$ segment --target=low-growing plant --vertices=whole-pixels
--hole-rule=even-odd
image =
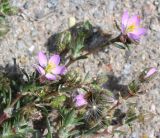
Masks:
[[[118,87],[118,93],[115,94],[112,90],[106,89],[102,86],[107,80],[106,76],[103,74],[96,77],[92,77],[88,73],[84,75],[70,67],[73,63],[79,60],[86,59],[89,55],[104,49],[107,46],[115,44],[117,46],[122,49],[130,48],[130,45],[134,43],[137,44],[142,36],[146,33],[146,29],[140,27],[140,20],[139,16],[129,17],[128,12],[124,12],[122,19],[122,25],[120,35],[114,38],[113,39],[111,34],[106,34],[99,28],[92,26],[89,21],[77,24],[69,29],[54,36],[52,40],[54,39],[54,49],[54,53],[50,58],[43,52],[38,52],[38,63],[34,65],[35,71],[30,74],[23,69],[19,68],[15,63],[14,68],[15,72],[9,72],[2,70],[0,73],[0,134],[2,138],[16,138],[29,137],[38,138],[42,137],[51,138],[70,138],[82,136],[83,137],[94,134],[99,136],[101,132],[109,135],[114,133],[118,133],[125,134],[116,128],[126,124],[131,126],[132,121],[139,118],[143,114],[138,114],[135,108],[135,104],[127,102],[127,99],[137,96],[145,91],[142,86],[147,85],[151,79],[157,73],[157,69],[155,67],[151,67],[144,70],[139,76],[134,78],[128,85],[122,87]],[[126,103],[128,108],[126,112],[122,111],[118,106]],[[109,132],[108,128],[113,126],[113,130]]]

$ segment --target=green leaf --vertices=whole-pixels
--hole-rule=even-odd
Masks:
[[[91,81],[90,74],[91,73],[87,72],[84,77],[82,81],[82,82],[86,83],[85,82]]]
[[[120,135],[126,135],[126,132],[119,130],[114,130],[113,133],[118,133]]]
[[[4,17],[0,16],[0,37],[5,36],[3,35],[7,34],[8,30],[9,32],[9,27],[8,23]]]
[[[138,84],[134,79],[128,86],[129,89],[131,94],[136,94],[139,89],[139,85]]]
[[[35,131],[30,127],[28,123],[23,120],[17,120],[15,117],[14,123],[10,121],[4,123],[3,126],[3,132],[1,136],[1,138],[22,138],[26,137],[28,133],[31,133]],[[14,133],[13,131],[14,129]]]
[[[88,21],[84,22],[84,25],[83,25],[86,30],[90,30],[92,27],[91,23]]]
[[[116,47],[122,49],[126,49],[126,47],[123,43],[117,42],[114,43]]]
[[[78,56],[80,57],[76,58],[76,60],[85,59],[88,57],[86,56]]]
[[[71,32],[69,31],[65,31],[61,33],[56,36],[56,41],[57,47],[56,48],[57,52],[61,53],[67,49],[68,49],[72,39]]]
[[[51,104],[53,108],[57,108],[61,107],[66,99],[66,96],[64,95],[60,95],[62,96],[57,96],[52,100]]]
[[[17,8],[10,5],[10,1],[8,0],[3,0],[0,5],[0,13],[2,13],[4,15],[12,15],[17,14],[18,10]]]
[[[99,126],[101,125],[97,125],[93,127],[88,130],[84,131],[83,134],[84,135],[88,135],[92,134],[96,132],[103,127]]]
[[[70,137],[73,136],[81,134],[80,133],[80,131],[79,130],[75,130],[70,133]]]
[[[125,123],[128,124],[132,122],[137,119],[137,115],[132,115],[134,116],[131,116],[125,120]]]
[[[65,117],[64,124],[64,126],[67,126],[73,123],[74,121],[74,119],[75,113],[73,109],[69,112],[68,113]]]
[[[82,119],[77,117],[76,114],[75,110],[73,109],[67,109],[63,107],[63,108],[60,109],[60,114],[62,117],[62,121],[61,126],[58,132],[59,132],[59,137],[64,138],[68,138],[72,136],[77,135],[79,132],[80,131],[73,129],[77,126],[83,124]]]
[[[81,51],[84,46],[84,39],[80,37],[75,41],[77,41],[75,46],[71,49],[74,49],[72,50],[73,54],[73,59],[78,59],[76,58],[80,57]]]
[[[47,116],[46,118],[47,126],[48,130],[48,134],[47,134],[46,138],[52,138],[51,126],[49,120]]]
[[[131,50],[129,45],[127,44],[125,44],[129,52]]]
[[[139,117],[137,116],[135,108],[134,109],[133,105],[131,105],[128,110],[126,114],[126,116],[125,123],[128,124],[132,122],[133,121]]]
[[[113,93],[110,91],[106,89],[105,89],[102,87],[96,84],[92,84],[92,88],[99,92],[104,92],[104,94],[107,94],[109,96],[113,96]]]

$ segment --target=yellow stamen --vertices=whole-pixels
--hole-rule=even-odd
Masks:
[[[54,70],[56,67],[56,65],[52,63],[48,63],[48,64],[45,69],[46,73],[51,73],[53,69]]]
[[[126,28],[126,32],[128,33],[129,32],[133,32],[135,30],[136,26],[137,25],[133,24],[131,25]]]

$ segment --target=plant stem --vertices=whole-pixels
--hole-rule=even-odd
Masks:
[[[101,46],[89,51],[89,52],[83,55],[83,56],[87,56],[91,54],[95,53],[100,50],[106,47],[106,46],[111,44],[115,42],[118,42],[120,38],[120,35],[118,35],[118,36],[108,41],[107,41]]]
[[[53,96],[54,96],[54,97],[59,95],[55,92],[51,92],[53,93],[48,93],[47,96],[46,94],[44,98],[43,96],[43,101],[44,101]]]
[[[0,125],[7,119],[9,118],[6,113],[2,113],[4,114],[0,115]]]
[[[64,66],[68,67],[73,63],[79,59],[81,58],[80,57],[82,57],[87,56],[91,54],[95,53],[100,50],[107,46],[108,45],[109,45],[115,42],[118,42],[120,38],[120,35],[118,35],[118,36],[108,41],[107,41],[101,46],[91,50],[85,54],[83,55],[82,55],[79,57],[75,59],[71,58],[70,58],[69,62]]]
[[[108,114],[110,112],[120,105],[121,105],[121,102],[119,100],[117,103],[108,110]],[[131,97],[135,95],[130,95],[132,94],[128,93],[129,95],[125,98],[123,99],[125,100],[129,99]]]
[[[65,67],[69,67],[70,65],[76,61],[76,59],[70,58],[69,62],[65,65]]]
[[[48,130],[47,138],[52,138],[52,135],[50,123],[48,117],[46,117],[46,121]]]
[[[12,103],[10,106],[10,108],[12,108],[20,98],[24,96],[24,95],[19,94],[16,98]]]

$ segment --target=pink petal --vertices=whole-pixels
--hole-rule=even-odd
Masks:
[[[36,68],[38,72],[42,75],[45,75],[45,71],[42,67],[38,66]]]
[[[126,10],[123,14],[122,19],[122,26],[123,24],[125,28],[126,27],[128,22],[129,16],[128,12]]]
[[[146,78],[151,76],[157,72],[158,71],[157,68],[153,67],[155,68],[151,68],[147,73],[145,77]]]
[[[55,70],[54,68],[52,72],[54,74],[63,74],[65,70],[65,67],[63,66],[56,66]]]
[[[135,24],[137,26],[141,25],[140,24],[140,20],[139,16],[135,15],[130,18],[129,19],[127,25],[128,26],[133,25],[131,24]]]
[[[82,94],[78,94],[77,97],[76,95],[74,99],[76,107],[79,107],[84,105],[88,103],[87,102],[85,98],[83,97],[86,95]]]
[[[146,34],[147,30],[144,28],[139,28],[137,29],[131,33],[129,33],[127,34],[130,39],[134,40],[138,40],[138,42],[141,36]]]
[[[76,107],[79,107],[87,104],[88,103],[84,100],[80,100],[76,102]]]
[[[129,15],[127,11],[123,13],[122,20],[122,28],[121,26],[122,34],[124,32],[127,26],[128,20],[129,19]]]
[[[54,55],[49,59],[49,63],[54,63],[52,64],[58,65],[60,62],[60,56],[58,55]]]
[[[75,100],[79,100],[84,99],[84,96],[86,95],[82,94],[78,94],[75,98]]]
[[[67,69],[64,65],[61,71],[61,75],[62,73],[63,75],[67,73]]]
[[[127,34],[130,39],[132,40],[139,41],[140,37],[140,35],[138,35],[131,33],[129,33]]]
[[[38,54],[38,58],[39,64],[43,67],[47,66],[47,59],[46,55],[42,52],[39,52]]]
[[[56,76],[52,74],[48,73],[44,76],[49,80],[56,80]]]
[[[133,34],[141,36],[141,35],[145,35],[147,33],[147,29],[143,28],[139,28],[137,29],[132,32]]]

